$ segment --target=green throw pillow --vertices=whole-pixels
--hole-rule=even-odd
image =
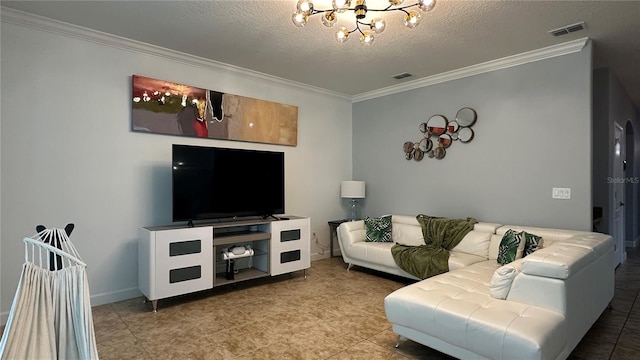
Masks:
[[[525,245],[524,250],[523,257],[525,257],[530,254],[539,249],[542,245],[542,237],[532,234],[523,231],[522,234],[525,240]]]
[[[381,217],[377,218],[366,217],[364,221],[366,232],[365,242],[392,242],[392,228],[391,215]]]
[[[518,249],[520,245],[522,238],[522,232],[516,232],[511,229],[509,229],[504,235],[500,243],[498,250],[497,262],[501,265],[507,264],[517,259],[518,257]]]

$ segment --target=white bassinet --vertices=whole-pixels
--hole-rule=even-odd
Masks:
[[[0,344],[0,359],[98,359],[98,355],[93,324],[88,283],[86,272],[86,265],[82,260],[63,229],[45,229],[31,238],[24,238],[25,254],[25,261],[18,286]]]

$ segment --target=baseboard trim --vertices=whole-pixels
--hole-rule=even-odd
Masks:
[[[129,288],[125,289],[111,292],[109,292],[91,295],[91,307],[107,304],[121,301],[143,296],[143,294],[136,288]]]
[[[330,256],[329,251],[325,251],[324,253],[315,253],[311,254],[311,261],[314,261],[323,259],[330,258]],[[336,257],[342,257],[341,253],[336,249],[333,249],[338,251],[336,252],[335,250],[333,256]]]
[[[2,326],[6,325],[7,319],[8,321],[8,316],[9,312],[3,312],[1,313],[0,314],[0,326]]]
[[[143,296],[143,294],[136,288],[129,288],[126,289],[110,292],[92,295],[91,298],[91,305],[92,307],[116,302],[138,297]],[[8,319],[9,311],[4,312],[0,313],[0,325],[5,325]]]
[[[91,296],[91,307],[117,302],[137,297],[144,295],[136,287],[127,289],[111,292],[94,295]],[[0,325],[5,326],[8,320],[9,310],[4,312],[0,313]]]
[[[329,258],[329,256],[328,252],[324,252],[323,254],[319,253],[315,253],[311,254],[311,261],[315,261],[323,259]]]

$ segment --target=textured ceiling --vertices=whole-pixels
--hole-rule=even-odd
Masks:
[[[291,20],[296,0],[282,1],[0,1],[4,6],[121,36],[303,83],[348,95],[356,95],[432,75],[585,37],[594,40],[594,68],[609,67],[616,73],[636,104],[640,104],[640,1],[451,1],[439,0],[434,10],[423,15],[423,22],[412,31],[403,27],[401,14],[386,13],[387,29],[377,36],[373,45],[366,47],[355,37],[341,45],[334,40],[334,31],[321,25],[319,16],[311,17],[306,27],[296,28]],[[585,20],[588,29],[560,37],[552,37],[547,31]],[[408,71],[415,76],[396,81],[392,75]],[[316,7],[330,4],[330,0],[315,0]],[[374,8],[377,1],[386,4],[386,0],[367,0],[369,7]],[[407,5],[415,0],[406,0]]]

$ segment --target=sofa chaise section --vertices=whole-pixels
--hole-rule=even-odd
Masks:
[[[565,359],[571,352],[612,300],[614,287],[613,240],[609,235],[563,230],[504,226],[497,229],[495,237],[501,237],[509,229],[525,230],[543,237],[544,247],[519,261],[519,272],[513,279],[505,299],[494,298],[491,293],[492,278],[500,266],[495,260],[483,261],[420,281],[395,291],[385,298],[385,311],[395,333],[456,357],[467,359]]]

